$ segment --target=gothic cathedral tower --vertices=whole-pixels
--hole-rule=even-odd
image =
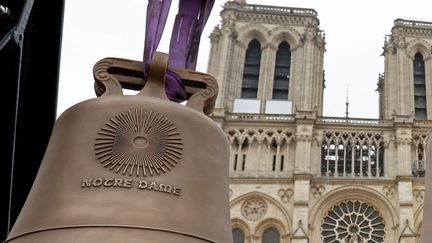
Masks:
[[[396,19],[390,35],[386,39],[384,44],[385,68],[384,77],[381,77],[380,98],[380,118],[385,119],[391,119],[396,116],[419,120],[432,120],[432,63],[431,59],[432,45],[432,24],[429,22],[399,19]]]
[[[318,116],[322,115],[323,105],[323,61],[325,41],[323,32],[319,28],[319,22],[316,11],[312,9],[303,9],[253,5],[234,1],[226,3],[221,13],[222,23],[221,27],[216,27],[210,37],[212,44],[208,67],[208,72],[219,81],[220,91],[216,106],[216,108],[232,113],[235,99],[254,99],[259,101],[259,112],[263,114],[266,110],[266,102],[273,100],[291,101],[294,112],[298,110],[311,112]]]
[[[425,163],[425,153],[427,141],[432,130],[432,22],[397,19],[384,45],[385,72],[379,76],[378,90],[380,94],[380,118],[324,117],[323,106],[325,36],[319,25],[317,12],[313,9],[248,4],[243,0],[226,2],[221,13],[222,23],[210,34],[211,48],[207,71],[219,81],[219,93],[215,110],[211,117],[225,132],[230,144],[230,202],[232,229],[235,243],[341,243],[356,242],[393,243],[398,242],[419,243],[423,211]]]

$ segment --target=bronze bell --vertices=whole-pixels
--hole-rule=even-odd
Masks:
[[[167,54],[156,53],[146,83],[142,78],[140,62],[111,58],[102,59],[94,67],[97,93],[103,96],[82,102],[66,110],[57,120],[45,155],[28,198],[5,243],[36,243],[59,242],[65,243],[102,242],[106,243],[167,242],[193,243],[198,242],[232,242],[228,192],[228,163],[229,149],[227,139],[222,130],[207,116],[213,108],[217,92],[217,83],[211,76],[189,70],[169,69],[183,78],[189,98],[186,106],[169,101],[165,94],[164,78],[167,67]],[[122,87],[141,87],[146,84],[137,95],[122,95]]]

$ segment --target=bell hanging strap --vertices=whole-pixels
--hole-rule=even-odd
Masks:
[[[195,70],[201,34],[207,21],[215,0],[179,0],[179,10],[175,20],[171,38],[169,54],[169,67]],[[171,3],[171,0],[149,0],[147,11],[147,19],[145,40],[144,57],[143,63],[145,76],[147,76],[148,68],[154,53],[159,43],[165,24]],[[168,69],[166,76],[166,93],[170,101],[181,102],[187,99],[184,84],[180,76]]]
[[[161,38],[165,25],[168,15],[171,3],[171,0],[149,0],[147,8],[146,22],[145,41],[143,61],[145,75],[147,76],[148,71],[153,55],[157,48]]]
[[[194,1],[186,0],[179,0],[179,12],[176,17],[171,38],[169,57],[169,67],[184,68],[195,70],[198,51],[201,34],[209,16],[215,0],[198,0]]]

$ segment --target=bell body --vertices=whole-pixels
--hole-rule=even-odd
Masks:
[[[11,243],[37,243],[58,242],[67,243],[102,242],[106,243],[159,242],[182,242],[186,243],[203,242],[232,242],[228,192],[228,162],[229,151],[228,142],[222,130],[205,115],[185,106],[157,98],[140,96],[109,95],[79,103],[65,111],[56,122],[47,150],[36,179],[25,204],[6,242]]]

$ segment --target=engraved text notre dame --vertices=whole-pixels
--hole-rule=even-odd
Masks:
[[[137,188],[142,190],[146,190],[158,192],[166,193],[178,196],[180,196],[181,188],[177,186],[171,185],[170,184],[144,180],[138,180],[119,178],[107,178],[97,177],[95,178],[91,178],[83,179],[81,185],[82,188],[108,188],[112,187],[125,188]]]

